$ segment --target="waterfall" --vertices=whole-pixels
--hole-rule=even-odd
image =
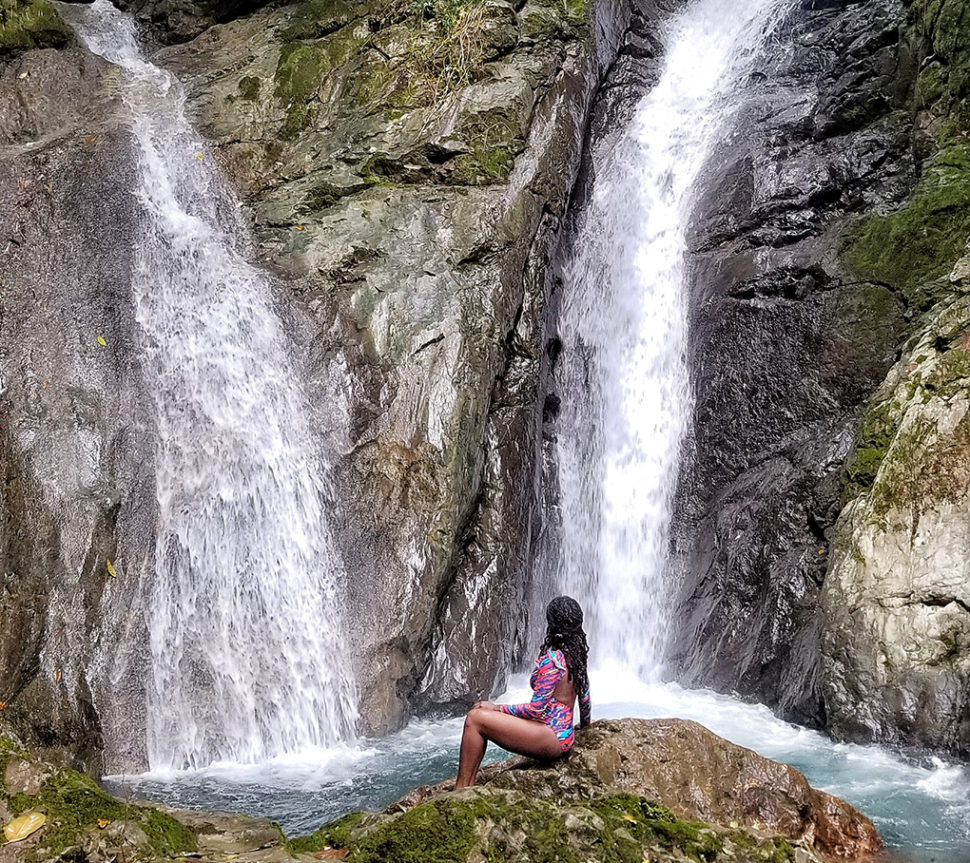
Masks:
[[[597,169],[589,201],[577,221],[570,257],[563,268],[562,359],[555,379],[563,403],[557,447],[562,535],[556,565],[559,585],[584,603],[594,663],[613,665],[650,679],[659,676],[667,624],[665,561],[680,446],[692,403],[686,358],[687,234],[696,181],[719,139],[729,127],[737,95],[760,50],[790,6],[789,0],[696,0],[663,28],[664,60],[659,80],[638,106],[630,124],[598,144],[592,156]]]
[[[158,512],[153,583],[147,593],[145,614],[149,633],[151,678],[147,683],[147,747],[151,769],[195,767],[218,761],[254,762],[313,746],[326,746],[353,733],[356,717],[354,684],[342,654],[338,605],[342,576],[327,523],[327,467],[315,449],[299,374],[288,354],[286,331],[275,311],[271,281],[243,258],[247,239],[234,201],[186,118],[183,91],[172,75],[141,58],[132,20],[103,0],[64,10],[88,48],[122,69],[122,90],[138,159],[141,229],[136,238],[132,291],[138,328],[137,337],[157,423],[156,478]]]

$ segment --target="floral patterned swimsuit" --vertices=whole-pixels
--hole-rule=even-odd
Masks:
[[[542,722],[547,725],[556,733],[563,754],[570,750],[574,742],[573,707],[557,700],[552,696],[557,682],[568,674],[564,655],[561,650],[550,649],[538,657],[530,679],[530,685],[533,690],[532,701],[522,704],[500,705],[500,710],[505,713],[523,718]],[[580,713],[581,725],[589,724],[591,713],[590,693],[588,683],[580,698]]]

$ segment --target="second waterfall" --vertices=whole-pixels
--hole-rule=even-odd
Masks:
[[[691,407],[690,379],[686,361],[688,287],[687,236],[698,178],[731,120],[743,82],[791,4],[785,0],[698,0],[667,22],[661,35],[665,52],[658,82],[642,100],[628,125],[594,146],[595,182],[574,234],[572,258],[565,265],[561,330],[563,354],[556,382],[563,404],[557,448],[562,535],[557,568],[559,586],[584,601],[596,664],[617,666],[651,680],[659,674],[667,624],[666,555],[680,449]]]
[[[186,119],[181,88],[170,74],[141,58],[132,21],[105,0],[98,0],[90,7],[68,12],[89,49],[120,67],[139,170],[137,197],[144,216],[136,247],[132,287],[146,386],[154,402],[156,425],[157,541],[143,610],[150,641],[150,680],[146,681],[147,749],[151,769],[198,767],[217,761],[253,762],[312,746],[325,746],[353,733],[356,715],[353,682],[344,662],[337,614],[341,569],[333,550],[327,521],[325,469],[311,435],[305,398],[274,303],[269,279],[243,258],[244,234],[236,223],[236,206]]]

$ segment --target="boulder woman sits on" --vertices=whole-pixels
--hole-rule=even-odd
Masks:
[[[467,713],[461,744],[456,790],[473,785],[489,740],[509,751],[541,760],[555,760],[570,750],[574,742],[573,707],[579,694],[581,727],[588,725],[592,717],[587,667],[588,644],[582,627],[583,615],[579,604],[573,598],[562,596],[551,601],[546,609],[547,633],[530,679],[533,696],[529,703],[514,705],[497,705],[490,702],[479,702]]]

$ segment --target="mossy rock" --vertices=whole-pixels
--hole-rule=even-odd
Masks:
[[[47,0],[0,0],[0,59],[13,56],[27,50],[40,48],[61,47],[67,44],[72,38],[72,31]]]
[[[515,165],[515,157],[524,147],[523,135],[519,122],[505,111],[494,109],[465,117],[455,136],[468,150],[456,158],[456,177],[459,182],[469,185],[487,185],[507,181]]]
[[[896,434],[899,418],[889,401],[875,400],[866,409],[858,428],[855,446],[846,464],[842,481],[842,505],[866,492],[872,487],[879,469]]]
[[[929,162],[916,189],[908,202],[892,214],[869,216],[850,231],[842,248],[842,259],[851,271],[862,278],[890,286],[901,294],[912,308],[925,309],[940,299],[949,289],[944,277],[964,251],[970,231],[970,141],[956,140],[943,147]]]
[[[349,849],[345,859],[353,863],[463,863],[471,858],[495,862],[513,859],[527,863],[579,863],[583,861],[609,861],[617,863],[641,863],[645,859],[660,861],[676,860],[710,863],[721,860],[737,863],[786,863],[795,859],[793,845],[781,838],[760,836],[743,830],[729,830],[680,819],[663,805],[629,794],[611,795],[585,802],[560,803],[529,797],[518,792],[477,790],[438,796],[398,815],[382,816],[355,814],[325,826],[308,837],[292,840],[288,846],[293,853],[313,853],[328,848]]]
[[[127,804],[107,794],[90,778],[72,770],[56,770],[43,782],[37,795],[21,793],[10,795],[5,787],[0,790],[0,798],[15,815],[34,810],[42,812],[47,816],[47,823],[38,839],[25,853],[25,861],[47,859],[57,856],[70,847],[83,846],[85,838],[99,831],[99,823],[128,823],[137,826],[147,838],[146,852],[159,857],[170,857],[197,850],[197,841],[193,832],[171,816],[150,807]],[[1,753],[7,757],[27,754],[3,744]]]

